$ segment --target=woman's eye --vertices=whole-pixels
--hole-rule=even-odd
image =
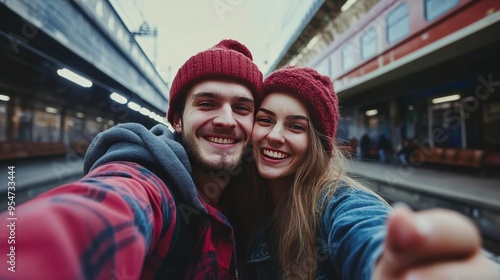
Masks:
[[[260,123],[271,123],[271,120],[269,118],[261,117],[262,118],[257,118],[257,119],[256,121]]]
[[[305,128],[301,125],[295,124],[293,124],[289,127],[294,130],[298,130],[305,131]]]

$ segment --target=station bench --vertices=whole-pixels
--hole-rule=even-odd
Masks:
[[[431,163],[465,167],[478,168],[482,168],[485,155],[485,151],[480,149],[467,149],[445,148],[422,148],[421,151],[423,152],[424,156],[422,161],[425,163]]]
[[[445,148],[420,148],[421,153],[418,161],[429,164],[437,164],[449,166],[461,167],[477,169],[481,170],[481,174],[484,175],[484,171],[488,169],[492,170],[496,168],[497,174],[500,167],[500,153],[490,152],[480,149],[467,149]],[[423,154],[423,158],[420,157]]]
[[[66,145],[62,142],[0,142],[0,160],[6,160],[27,158],[31,158],[44,156],[63,155],[67,153]]]

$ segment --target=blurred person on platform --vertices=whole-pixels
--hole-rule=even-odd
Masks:
[[[387,138],[384,134],[380,134],[379,139],[377,144],[377,148],[379,157],[379,161],[382,163],[387,163],[388,157],[391,151],[391,144]]]
[[[398,145],[396,153],[396,162],[404,166],[407,166],[409,163],[409,156],[411,152],[410,142],[408,139],[404,139],[400,145]]]
[[[371,141],[368,135],[368,134],[365,133],[361,138],[360,143],[360,155],[361,159],[370,159],[371,155],[370,154],[371,145]]]

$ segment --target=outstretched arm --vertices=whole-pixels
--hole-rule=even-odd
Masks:
[[[500,280],[500,266],[485,257],[481,252],[481,239],[477,229],[472,222],[465,217],[452,211],[440,209],[415,212],[406,207],[398,206],[388,220],[387,225],[387,234],[384,244],[384,250],[374,270],[373,279],[387,280],[398,279],[485,279]]]
[[[5,226],[0,227],[0,253],[2,264],[0,271],[0,279],[140,279],[151,278],[165,256],[170,244],[171,231],[167,230],[175,221],[175,208],[170,194],[164,183],[156,176],[148,170],[139,165],[125,162],[117,162],[100,166],[80,180],[54,189],[16,208],[12,229]],[[7,221],[9,212],[2,212],[0,216],[0,220]],[[15,235],[9,244],[7,237]]]

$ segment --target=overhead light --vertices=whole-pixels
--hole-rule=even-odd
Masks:
[[[97,117],[96,120],[97,122],[101,123],[103,120],[103,118],[101,117]]]
[[[158,115],[157,115],[153,118],[158,122],[162,122],[163,121],[163,117],[162,117]]]
[[[139,112],[144,115],[148,116],[150,112],[150,110],[144,107],[142,107]]]
[[[58,109],[51,107],[47,107],[46,106],[45,111],[49,113],[56,114],[58,113]]]
[[[414,106],[413,105],[409,105],[408,108],[408,110],[412,111],[413,109],[414,111]]]
[[[432,103],[435,104],[447,102],[459,100],[460,99],[460,95],[458,94],[453,94],[455,95],[451,95],[437,98],[432,99]]]
[[[374,109],[373,110],[369,110],[365,112],[366,116],[373,116],[378,114],[378,110]]]
[[[127,98],[115,92],[114,92],[110,94],[110,98],[118,103],[122,104],[126,104],[128,102]]]
[[[57,70],[57,74],[83,87],[84,87],[88,88],[92,86],[92,82],[88,79],[77,74],[65,68]]]
[[[80,118],[84,118],[85,116],[85,114],[80,112],[77,112],[76,115],[76,117]]]
[[[127,105],[129,108],[135,111],[140,111],[141,107],[141,106],[134,102],[129,102]]]
[[[344,12],[350,8],[353,4],[357,2],[357,0],[350,0],[346,1],[344,5],[341,7],[341,11]]]
[[[10,99],[10,97],[9,96],[0,94],[0,101],[9,101]]]

